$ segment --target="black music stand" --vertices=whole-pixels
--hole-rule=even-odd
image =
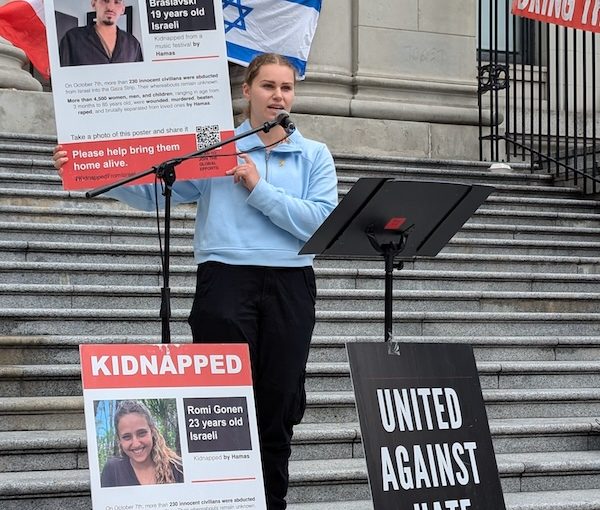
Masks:
[[[412,181],[389,178],[360,178],[336,208],[304,246],[299,253],[363,257],[378,255],[383,256],[385,261],[385,342],[392,338],[393,273],[396,257],[405,260],[420,257],[434,257],[446,244],[495,189],[490,186],[428,181]],[[401,270],[404,264],[401,260],[396,267]]]

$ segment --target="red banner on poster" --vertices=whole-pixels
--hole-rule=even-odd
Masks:
[[[96,140],[62,144],[69,154],[69,162],[63,167],[63,185],[66,190],[88,189],[104,185],[146,170],[163,161],[192,153],[198,149],[196,135],[192,134],[174,135],[105,140]],[[184,162],[177,168],[177,179],[181,180],[222,176],[236,164],[235,144],[228,144],[207,155]],[[132,183],[141,184],[153,182],[155,178],[153,173]],[[234,132],[229,130],[218,133],[221,141],[233,137]]]
[[[594,32],[600,32],[600,0],[513,0],[512,7],[512,12],[514,15],[571,28]]]
[[[83,389],[140,388],[206,386],[251,386],[252,382],[248,348],[247,344],[171,344],[165,345],[92,344],[81,346],[81,364]]]

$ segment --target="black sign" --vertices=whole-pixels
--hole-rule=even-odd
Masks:
[[[252,450],[248,419],[247,402],[245,397],[223,397],[221,398],[183,398],[186,423],[186,432],[189,452],[197,453],[202,452]]]
[[[195,31],[204,30],[215,30],[216,23],[213,0],[146,0],[148,16],[148,28],[150,33],[161,33]]]
[[[505,510],[504,501],[478,376],[471,346],[454,344],[399,344],[399,353],[390,353],[390,343],[352,343],[347,346],[373,501],[375,510]]]

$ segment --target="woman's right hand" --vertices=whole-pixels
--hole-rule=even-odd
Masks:
[[[54,149],[53,154],[54,165],[58,172],[62,178],[62,168],[68,160],[67,150],[66,152],[61,145],[57,145]]]

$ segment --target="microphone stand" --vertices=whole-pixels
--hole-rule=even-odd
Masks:
[[[151,174],[155,174],[164,184],[165,210],[164,221],[165,253],[163,267],[163,285],[161,289],[161,301],[160,314],[162,326],[161,340],[163,344],[171,343],[170,326],[171,311],[170,300],[170,241],[171,203],[172,187],[176,180],[176,167],[183,162],[203,155],[211,151],[261,131],[266,133],[276,126],[281,124],[289,135],[295,128],[290,121],[287,112],[281,112],[274,121],[269,121],[260,126],[189,154],[167,160],[146,170],[106,185],[92,189],[84,194],[88,198],[92,198]]]

